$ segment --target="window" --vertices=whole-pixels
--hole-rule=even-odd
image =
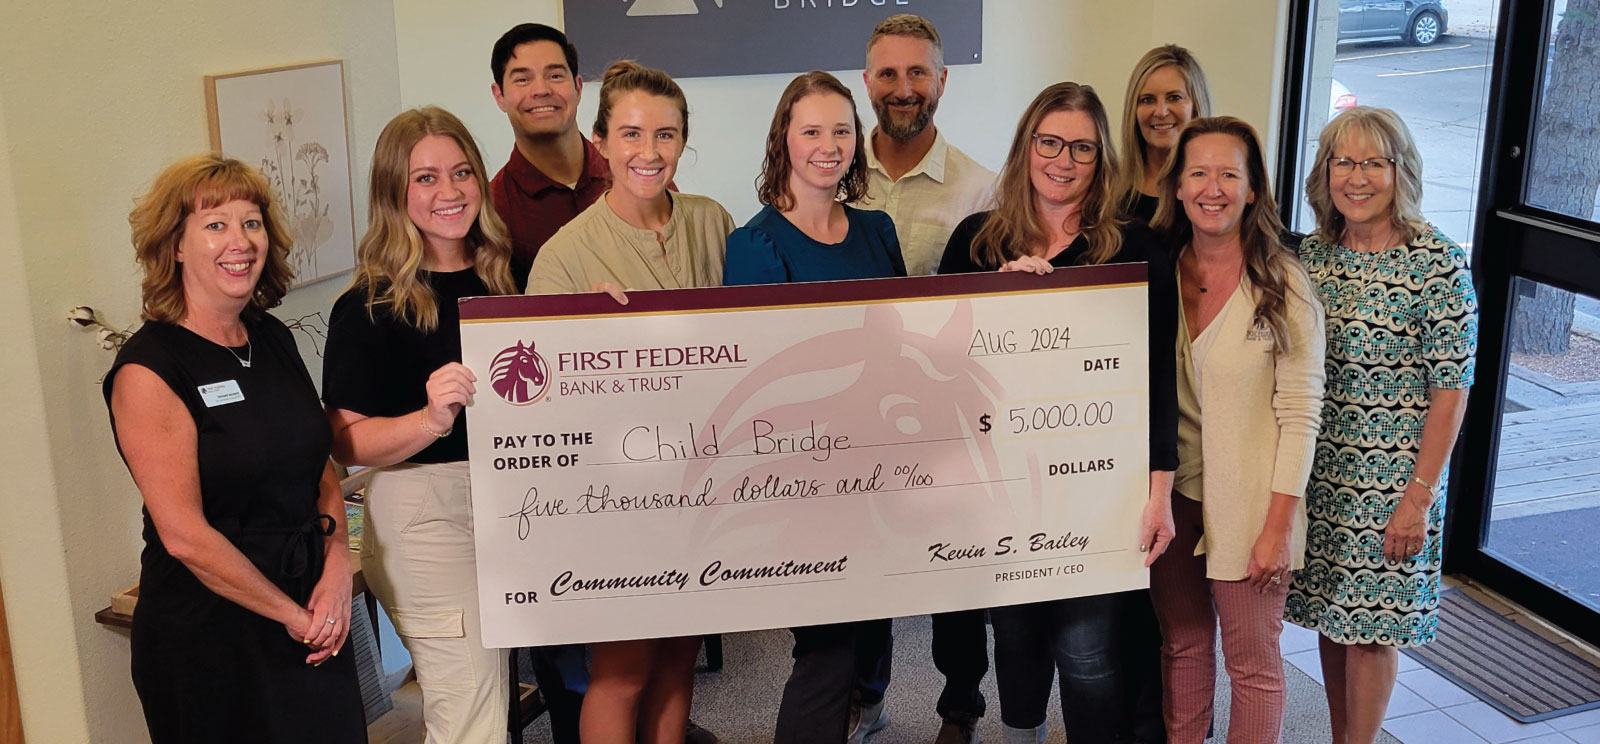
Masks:
[[[1310,167],[1321,166],[1323,158],[1316,150],[1318,137],[1325,124],[1344,110],[1359,105],[1394,109],[1409,126],[1423,160],[1423,215],[1444,234],[1471,250],[1484,129],[1499,0],[1312,0],[1311,10],[1314,14],[1307,68],[1306,97],[1296,183],[1280,185],[1280,193],[1294,194],[1292,228],[1305,233],[1315,229],[1315,218],[1305,201],[1304,180]]]

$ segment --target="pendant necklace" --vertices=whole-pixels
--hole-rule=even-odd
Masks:
[[[247,337],[246,351],[245,356],[240,357],[238,353],[234,351],[232,347],[223,345],[221,346],[231,354],[238,362],[240,366],[247,369],[251,367],[252,343]]]
[[[211,342],[227,351],[230,355],[234,357],[241,367],[247,369],[251,368],[251,361],[253,354],[253,343],[247,332],[246,354],[242,357],[231,347],[225,344],[213,341]],[[188,326],[192,332],[204,339],[211,341],[199,333],[189,322],[187,318],[180,321],[180,325]]]

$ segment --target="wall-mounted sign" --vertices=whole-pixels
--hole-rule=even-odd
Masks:
[[[581,74],[596,84],[607,65],[618,59],[634,59],[647,66],[662,69],[679,78],[805,72],[813,69],[847,70],[865,67],[865,44],[877,22],[895,13],[914,13],[930,20],[941,33],[947,66],[982,62],[982,0],[567,0],[563,3],[565,32],[580,50]]]

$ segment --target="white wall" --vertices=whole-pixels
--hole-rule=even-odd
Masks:
[[[51,451],[44,436],[48,423],[39,369],[34,362],[35,334],[27,319],[33,314],[25,277],[15,189],[11,175],[11,146],[4,123],[5,97],[0,92],[0,316],[21,320],[5,325],[5,353],[0,355],[0,380],[4,380],[9,402],[7,413],[13,427],[0,448],[0,471],[6,474],[5,497],[0,502],[0,583],[3,587],[24,728],[33,741],[83,741],[88,739],[80,666],[59,661],[78,659],[77,637],[69,630],[76,623],[65,562],[60,559],[65,551]]]
[[[64,320],[67,308],[91,304],[120,326],[137,320],[138,284],[126,218],[134,198],[165,163],[208,148],[203,75],[326,58],[344,58],[355,170],[364,175],[378,129],[400,108],[392,4],[387,0],[286,0],[266,6],[187,0],[134,0],[114,3],[64,2],[33,4],[0,25],[0,259],[0,295],[8,320],[0,366],[8,396],[0,522],[0,573],[17,662],[25,731],[29,743],[134,742],[145,740],[142,714],[129,681],[127,634],[94,624],[92,614],[109,603],[110,593],[136,579],[140,548],[139,498],[113,446],[98,382],[113,357]],[[327,309],[345,280],[339,278],[291,293],[280,317]],[[365,224],[365,191],[357,189],[357,220]]]
[[[994,170],[1001,164],[1020,113],[1040,90],[1056,81],[1074,80],[1095,86],[1115,122],[1119,120],[1128,73],[1137,59],[1154,44],[1173,42],[1188,46],[1205,64],[1219,111],[1250,120],[1270,141],[1275,122],[1282,65],[1281,32],[1287,0],[1243,0],[1222,4],[1200,4],[1182,0],[984,0],[984,63],[950,67],[948,87],[935,120],[952,142]],[[406,107],[439,104],[459,116],[473,132],[492,170],[503,166],[513,144],[510,127],[490,96],[489,52],[495,39],[513,24],[532,21],[561,26],[561,0],[466,0],[444,17],[426,0],[394,0],[397,42],[401,57],[401,100]],[[691,106],[691,153],[685,156],[677,181],[682,190],[713,196],[741,222],[759,210],[752,185],[762,157],[763,141],[773,107],[791,75],[681,79]],[[866,127],[875,123],[858,69],[834,72],[853,89]],[[586,132],[593,123],[599,81],[590,81],[585,88],[578,122]],[[872,27],[843,30],[859,36],[863,47]],[[582,55],[585,40],[573,39]]]
[[[128,677],[128,638],[91,621],[113,590],[135,580],[140,547],[138,496],[114,449],[97,382],[112,358],[62,317],[72,305],[91,304],[120,326],[135,322],[139,297],[125,219],[132,200],[164,164],[207,147],[202,77],[207,74],[325,58],[345,59],[358,231],[364,228],[366,168],[379,130],[403,106],[438,103],[460,115],[478,136],[492,168],[503,163],[511,147],[510,129],[488,93],[490,47],[503,30],[526,20],[560,25],[560,0],[466,0],[447,6],[415,0],[288,0],[263,7],[189,0],[92,3],[81,0],[33,5],[25,22],[0,24],[0,304],[6,323],[0,377],[11,396],[0,463],[6,484],[0,503],[0,563],[28,742],[136,742],[144,740],[142,716]],[[1171,41],[1191,47],[1207,66],[1219,107],[1272,132],[1281,56],[1283,0],[1246,0],[1202,7],[1182,0],[985,0],[985,63],[953,67],[937,121],[953,142],[990,167],[999,166],[1019,113],[1038,90],[1064,78],[1094,84],[1117,118],[1128,69],[1150,45]],[[693,112],[693,149],[678,178],[684,190],[713,195],[741,221],[757,211],[752,184],[770,111],[788,75],[684,80]],[[347,279],[337,278],[290,293],[279,317],[325,312]],[[855,89],[868,125],[872,120],[857,69],[838,72]],[[585,128],[592,122],[597,87],[589,88],[579,117]],[[307,353],[315,377],[321,363]]]

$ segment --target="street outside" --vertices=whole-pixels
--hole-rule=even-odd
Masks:
[[[1600,428],[1600,300],[1579,296],[1570,352],[1560,355],[1511,355],[1493,513],[1487,548],[1526,571],[1600,608],[1600,573],[1587,538],[1600,531],[1600,435],[1591,433]],[[1495,21],[1499,8],[1495,0],[1445,0],[1450,14],[1446,34],[1430,47],[1414,47],[1398,41],[1340,44],[1331,74],[1355,95],[1359,104],[1394,109],[1410,127],[1424,162],[1423,213],[1438,229],[1470,250],[1481,166],[1485,110],[1493,62]],[[1557,0],[1557,18],[1566,7]]]

